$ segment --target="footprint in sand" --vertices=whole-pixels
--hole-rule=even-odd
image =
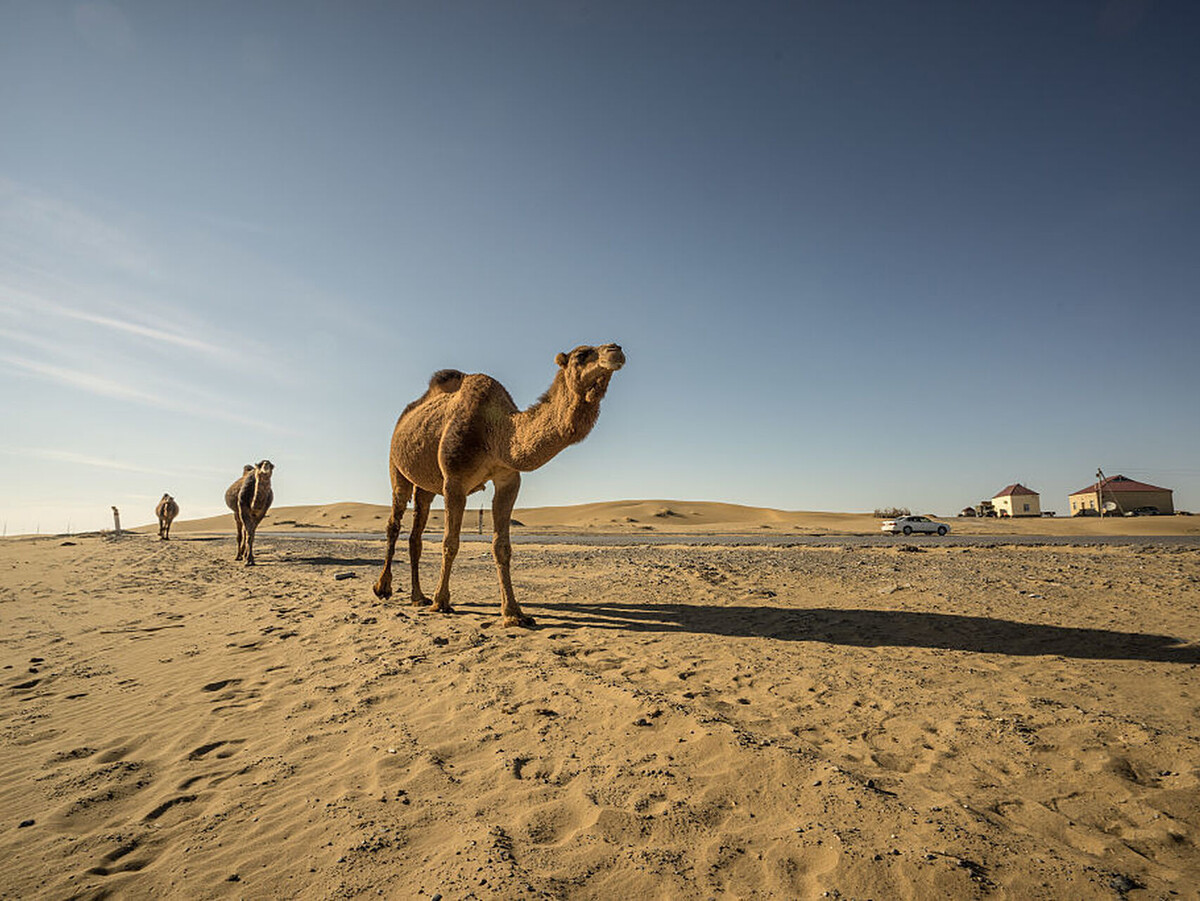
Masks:
[[[218,691],[227,686],[240,683],[242,680],[238,678],[232,678],[211,682],[203,686],[201,691],[212,692]]]
[[[185,794],[172,797],[164,801],[157,806],[143,817],[143,822],[150,822],[158,819],[169,810],[177,805],[189,803],[193,802],[197,800],[197,795],[191,794]]]
[[[105,855],[101,864],[90,868],[85,872],[90,875],[107,876],[124,872],[136,872],[142,870],[152,862],[152,858],[141,858],[126,860],[121,860],[139,848],[140,842],[136,839],[122,845]]]
[[[225,760],[234,756],[238,750],[238,746],[245,744],[246,739],[236,739],[211,741],[196,747],[185,757],[188,762],[209,762],[215,760]],[[200,783],[217,784],[229,778],[231,773],[220,768],[185,778],[177,787],[178,792],[187,792]]]
[[[212,752],[220,748],[244,743],[245,739],[236,739],[227,741],[221,740],[205,744],[198,747],[189,753],[187,760],[198,760],[203,758]],[[216,755],[217,759],[226,759],[234,755],[235,750],[228,749]]]

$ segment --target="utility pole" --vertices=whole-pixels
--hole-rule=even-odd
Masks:
[[[1097,468],[1097,486],[1096,490],[1097,498],[1097,506],[1100,517],[1104,518],[1104,507],[1102,497],[1102,485],[1103,475],[1101,469]]]
[[[115,537],[120,538],[122,534],[119,517],[119,511],[116,506],[112,506],[112,509],[114,520]]]

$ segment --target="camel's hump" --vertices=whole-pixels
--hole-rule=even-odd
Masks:
[[[464,373],[455,369],[443,369],[433,373],[430,379],[429,386],[430,391],[439,391],[443,393],[452,393],[458,390],[464,377]]]
[[[437,371],[431,376],[428,389],[421,397],[406,406],[400,416],[401,420],[410,412],[434,396],[454,393],[458,391],[462,384],[465,374],[457,369],[443,369]]]

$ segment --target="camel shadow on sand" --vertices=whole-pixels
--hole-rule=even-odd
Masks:
[[[638,632],[691,633],[817,642],[856,647],[911,647],[1023,656],[1058,656],[1083,659],[1148,661],[1195,665],[1200,662],[1200,647],[1171,636],[1029,623],[979,616],[922,612],[825,608],[800,609],[768,606],[716,606],[676,604],[560,603],[530,603],[527,608],[542,626],[558,629],[593,628]]]

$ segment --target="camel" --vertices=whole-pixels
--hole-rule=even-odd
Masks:
[[[179,507],[176,501],[165,492],[155,511],[159,525],[159,540],[169,540],[170,525],[179,513]]]
[[[262,460],[257,465],[245,464],[241,478],[230,485],[225,494],[225,502],[233,512],[237,530],[237,552],[235,560],[245,560],[245,566],[254,566],[253,546],[255,531],[274,501],[271,481],[274,465],[268,460]]]
[[[503,385],[485,374],[465,374],[454,369],[435,372],[424,395],[406,407],[397,421],[390,445],[389,466],[392,490],[392,508],[387,527],[385,564],[373,591],[382,600],[392,597],[391,566],[405,508],[415,491],[414,517],[409,539],[413,607],[431,604],[421,590],[418,569],[424,531],[434,495],[444,496],[446,514],[439,585],[432,602],[433,611],[451,613],[449,575],[460,544],[460,531],[468,494],[481,490],[489,480],[494,484],[492,548],[501,591],[501,618],[505,626],[533,626],[534,620],[522,612],[515,598],[510,575],[511,550],[510,525],[522,474],[541,467],[567,446],[582,441],[592,430],[612,375],[625,364],[625,355],[619,345],[581,346],[555,357],[559,368],[550,387],[536,403],[521,412]]]

